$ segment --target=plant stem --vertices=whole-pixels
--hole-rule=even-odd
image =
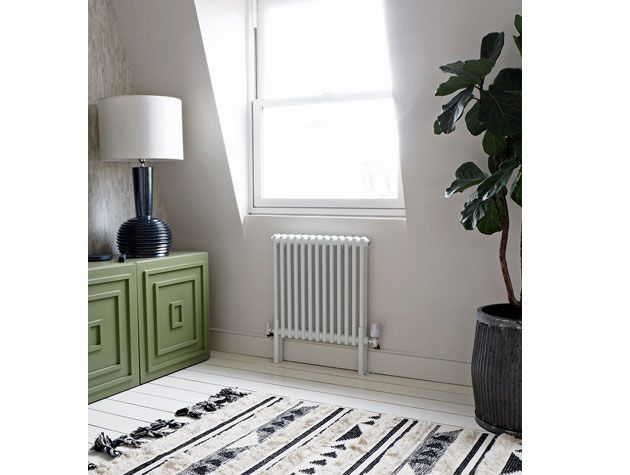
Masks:
[[[522,281],[522,228],[521,226],[520,239],[520,269],[521,285],[520,294],[518,303],[522,305],[522,290],[523,286]]]
[[[507,205],[508,207],[505,191],[501,193],[499,198],[500,202],[500,214],[503,227],[501,235],[499,254],[499,258],[504,281],[508,297],[508,302],[511,304],[519,304],[515,296],[508,266],[506,254],[509,234],[509,215]]]

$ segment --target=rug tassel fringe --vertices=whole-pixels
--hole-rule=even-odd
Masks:
[[[187,424],[173,419],[167,420],[159,419],[147,426],[139,427],[128,434],[124,434],[113,440],[102,432],[95,440],[91,449],[98,452],[102,452],[113,458],[121,456],[124,453],[116,449],[121,446],[136,448],[147,442],[142,438],[161,438],[169,435]],[[224,388],[218,393],[209,397],[206,401],[202,401],[189,407],[180,409],[175,412],[174,416],[179,417],[185,416],[197,419],[201,418],[204,412],[214,412],[227,404],[235,401],[251,393],[240,391],[236,388]],[[98,468],[94,463],[88,463],[88,470],[92,470]]]
[[[247,392],[238,391],[237,388],[223,388],[220,392],[204,401],[199,402],[191,406],[182,408],[175,412],[175,416],[186,416],[198,419],[201,418],[204,412],[213,412],[227,404],[232,402],[248,394]]]

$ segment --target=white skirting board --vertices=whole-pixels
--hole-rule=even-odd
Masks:
[[[393,352],[386,350],[368,350],[368,358],[370,371],[375,373],[469,386],[471,385],[470,372],[470,363]],[[296,342],[285,338],[283,356],[285,360],[310,364],[357,370],[356,348],[300,340]],[[211,329],[211,350],[270,358],[273,358],[273,338],[268,338],[264,336],[219,329]]]

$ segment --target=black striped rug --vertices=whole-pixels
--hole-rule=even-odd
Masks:
[[[110,459],[90,469],[90,474],[181,474],[185,475],[224,474],[339,474],[460,475],[521,474],[521,440],[505,435],[498,436],[478,430],[465,429],[390,415],[257,393],[247,393],[232,389],[225,390],[194,406],[177,411],[176,418],[170,421],[161,420],[112,441],[103,434],[96,441],[93,449],[106,453]]]

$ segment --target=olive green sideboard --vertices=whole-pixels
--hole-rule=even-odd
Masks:
[[[207,359],[209,355],[208,280],[208,260],[206,252],[172,252],[168,257],[145,259],[132,259],[120,264],[114,261],[89,263],[88,294],[88,401],[92,402],[138,385]]]

